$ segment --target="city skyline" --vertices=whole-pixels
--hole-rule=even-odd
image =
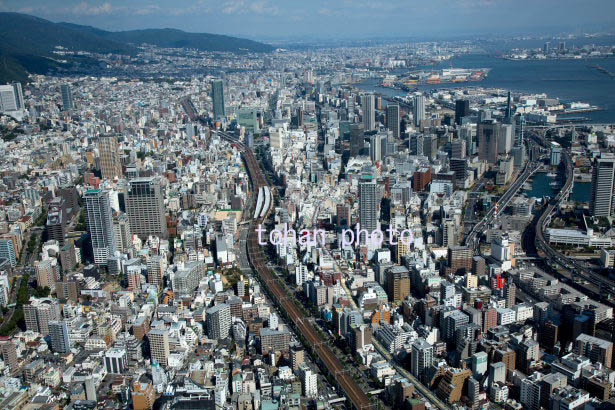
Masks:
[[[506,0],[438,0],[434,2],[374,1],[357,1],[341,0],[333,3],[318,0],[307,5],[295,0],[284,2],[272,0],[226,0],[219,2],[209,0],[165,2],[146,0],[138,0],[128,5],[115,0],[102,1],[60,1],[51,6],[44,1],[36,0],[25,5],[15,0],[0,1],[0,11],[30,14],[56,22],[77,23],[114,31],[154,28],[172,28],[192,32],[202,32],[240,36],[262,40],[275,40],[299,38],[320,39],[358,39],[396,37],[442,38],[448,36],[506,34],[579,32],[609,28],[613,18],[608,17],[615,11],[615,4],[602,0],[593,0],[581,3],[573,0],[533,2],[528,0],[517,2]]]

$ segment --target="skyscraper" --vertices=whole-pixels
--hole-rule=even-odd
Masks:
[[[412,343],[411,364],[411,373],[416,377],[420,379],[423,375],[425,370],[429,368],[432,365],[434,356],[433,351],[433,346],[428,343],[425,339],[419,338]]]
[[[49,324],[51,321],[60,320],[61,318],[59,306],[56,299],[44,298],[39,299],[31,299],[30,303],[24,305],[24,317],[26,325],[26,329],[39,333],[44,336],[46,336],[50,334]]]
[[[460,125],[461,125],[463,116],[464,117],[469,116],[470,112],[469,100],[456,100],[455,107],[455,124]]]
[[[414,122],[415,126],[419,126],[421,122],[421,121],[425,119],[425,107],[424,96],[422,95],[417,95],[414,99]]]
[[[169,340],[169,335],[167,329],[152,329],[148,334],[148,338],[150,347],[150,351],[152,362],[156,362],[163,366],[168,366],[168,358],[170,353]]]
[[[121,177],[123,174],[121,162],[119,145],[116,137],[111,135],[100,136],[98,147],[99,151],[101,173],[103,178],[108,179],[112,179],[116,177]]]
[[[0,342],[0,350],[3,362],[8,366],[11,374],[15,374],[18,369],[18,361],[16,347],[15,343],[10,340],[7,340]]]
[[[224,87],[223,80],[214,80],[211,84],[211,93],[213,108],[214,120],[218,120],[224,118],[225,116]]]
[[[230,307],[227,303],[222,303],[209,308],[206,312],[206,321],[208,337],[213,340],[224,339],[228,337],[231,326],[231,314]]]
[[[374,164],[377,162],[381,161],[382,157],[382,134],[377,134],[370,137],[370,158]]]
[[[150,177],[134,179],[130,181],[126,197],[126,208],[132,233],[138,235],[141,239],[146,239],[151,235],[166,239],[168,235],[163,195],[161,191],[161,181],[159,177]]]
[[[63,106],[63,110],[65,111],[72,110],[74,107],[72,93],[71,89],[69,84],[62,84],[60,87],[62,99]]]
[[[613,210],[615,203],[613,200],[613,188],[615,181],[615,156],[606,154],[602,154],[600,158],[596,158],[594,162],[592,178],[592,192],[590,204],[590,208],[592,216],[601,216],[608,217],[614,214]]]
[[[393,138],[400,138],[400,108],[398,104],[389,104],[386,108],[386,115],[387,129],[393,132]]]
[[[378,208],[377,187],[376,183],[371,176],[362,176],[359,185],[360,224],[361,230],[365,229],[370,233],[378,228]],[[357,242],[363,238],[356,238]]]
[[[498,123],[494,121],[486,121],[478,124],[478,128],[477,133],[478,137],[479,159],[487,161],[490,164],[494,164],[497,162],[498,152],[498,143],[500,127]]]
[[[49,321],[49,331],[51,339],[51,348],[54,352],[63,353],[69,353],[71,345],[68,332],[68,328],[66,322],[62,320],[63,321]]]
[[[363,96],[363,122],[365,131],[371,131],[375,129],[375,99],[374,94],[370,93]]]
[[[9,85],[0,85],[0,112],[20,111],[25,109],[24,105],[23,94],[21,84],[17,82]]]
[[[350,156],[353,157],[358,156],[364,144],[364,129],[362,124],[351,124],[349,128],[350,130]]]
[[[106,265],[108,261],[109,257],[113,256],[116,250],[116,245],[113,227],[113,216],[109,196],[109,192],[98,189],[87,190],[84,196],[87,226],[91,239],[93,253],[95,263],[99,265]]]

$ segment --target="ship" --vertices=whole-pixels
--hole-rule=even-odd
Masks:
[[[554,178],[557,176],[555,173],[549,173],[548,172],[547,177]]]

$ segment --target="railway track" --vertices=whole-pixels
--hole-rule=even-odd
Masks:
[[[299,333],[303,335],[315,355],[320,359],[327,370],[352,404],[353,408],[360,410],[366,410],[372,408],[369,398],[361,388],[347,372],[339,360],[308,319],[301,311],[279,282],[277,278],[266,265],[262,247],[258,242],[257,227],[264,222],[269,212],[267,211],[264,216],[252,219],[248,235],[247,246],[248,259],[275,302],[281,310],[287,313]],[[217,132],[222,138],[236,145],[241,152],[248,172],[253,192],[257,192],[262,187],[269,186],[256,159],[252,150],[233,137],[223,132]]]

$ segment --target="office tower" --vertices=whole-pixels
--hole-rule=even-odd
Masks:
[[[351,226],[351,210],[350,205],[343,203],[345,204],[336,204],[336,219],[338,227]]]
[[[223,80],[214,80],[211,84],[211,95],[213,108],[214,120],[219,120],[224,118],[225,116],[224,87]]]
[[[128,191],[126,197],[126,207],[132,233],[137,235],[142,239],[146,239],[151,235],[166,239],[168,236],[165,211],[160,177],[150,177],[135,179],[130,181]]]
[[[419,168],[413,175],[412,184],[412,189],[417,192],[422,192],[428,187],[431,182],[432,178],[432,173],[430,167]]]
[[[461,311],[457,310],[452,310],[452,311],[444,313],[445,316],[441,323],[443,338],[445,341],[450,342],[454,340],[455,332],[458,329],[463,325],[469,324],[469,316]]]
[[[400,108],[398,104],[389,104],[386,108],[386,115],[387,129],[393,132],[393,137],[396,139],[400,138]]]
[[[455,124],[460,125],[461,125],[462,121],[462,118],[470,115],[470,110],[469,101],[467,100],[456,100],[455,107]]]
[[[423,137],[423,155],[431,160],[435,159],[438,149],[438,139],[437,135],[428,135]]]
[[[360,228],[367,230],[369,234],[378,228],[379,215],[378,206],[378,196],[376,183],[371,176],[362,176],[359,185],[359,197],[360,219]],[[357,241],[365,239],[362,238],[356,238]]]
[[[434,350],[432,345],[422,338],[418,338],[412,343],[411,360],[411,373],[420,380],[424,374],[425,370],[429,368],[432,365],[434,357]]]
[[[153,409],[154,403],[156,399],[156,391],[154,388],[152,383],[142,383],[135,381],[132,387],[132,392],[131,394],[133,406],[131,407],[135,410],[149,410]]]
[[[423,153],[424,139],[423,135],[417,134],[413,134],[409,139],[409,147],[411,155],[423,156]]]
[[[0,85],[0,112],[21,111],[25,109],[23,97],[22,88],[20,83],[14,83],[10,85]]]
[[[52,321],[56,321],[61,319],[59,306],[56,300],[47,298],[43,298],[39,299],[33,299],[27,304],[23,306],[26,329],[39,333],[44,336],[50,335],[49,323]]]
[[[467,156],[474,154],[475,150],[475,143],[473,139],[473,131],[472,126],[468,124],[465,124],[457,128],[458,134],[458,139],[465,141],[466,155]]]
[[[125,348],[116,348],[109,349],[105,353],[105,366],[107,373],[116,374],[124,374],[124,373],[128,366],[127,359],[127,352]]]
[[[374,94],[370,93],[363,96],[363,123],[365,131],[370,131],[374,130],[376,126],[375,121],[375,99]]]
[[[488,367],[488,354],[485,352],[477,352],[472,355],[471,360],[471,366],[473,375],[478,379],[482,378],[483,375],[487,373]]]
[[[156,285],[158,289],[161,289],[163,285],[163,276],[165,271],[167,267],[167,261],[165,257],[160,255],[152,255],[147,262],[147,273],[148,283]]]
[[[400,266],[394,266],[388,270],[386,278],[387,278],[387,288],[389,297],[391,302],[400,302],[410,295],[410,277],[407,268]]]
[[[360,152],[364,145],[364,132],[362,124],[351,124],[349,128],[350,130],[350,156],[353,157],[357,156]]]
[[[539,410],[541,407],[541,379],[543,378],[543,374],[537,371],[536,371],[526,378],[521,381],[520,398],[520,402],[523,406],[524,409],[533,410]]]
[[[494,121],[489,122],[482,122],[478,124],[477,134],[479,154],[479,159],[487,161],[490,164],[494,164],[497,162],[498,152],[498,144],[500,125]]]
[[[116,244],[117,250],[121,252],[125,252],[132,248],[132,235],[130,230],[130,226],[128,216],[124,213],[118,213],[113,216],[113,228]]]
[[[260,342],[261,354],[265,354],[268,352],[273,352],[286,351],[289,349],[289,345],[291,341],[291,333],[287,330],[277,330],[266,328],[260,328]]]
[[[65,233],[65,224],[63,220],[63,212],[61,207],[55,208],[50,207],[47,214],[47,222],[46,222],[48,234],[48,238],[51,240],[57,240],[60,246],[64,245]]]
[[[49,321],[48,325],[49,329],[49,333],[51,338],[51,347],[52,351],[60,353],[66,353],[70,352],[71,345],[68,332],[68,328],[66,322],[62,320],[63,321]]]
[[[506,365],[502,362],[496,362],[489,365],[489,372],[488,381],[490,385],[497,382],[504,383],[506,380],[506,374],[507,370]]]
[[[169,340],[169,335],[168,330],[164,329],[153,329],[148,332],[148,337],[150,348],[150,352],[152,363],[157,363],[163,366],[168,366],[168,358],[170,353]]]
[[[63,110],[66,111],[72,110],[74,108],[72,92],[69,84],[62,84],[60,87],[62,99],[63,106]]]
[[[424,96],[422,95],[417,95],[414,99],[414,122],[415,126],[420,126],[421,121],[425,119],[425,105]]]
[[[99,265],[106,265],[108,261],[109,257],[113,256],[116,250],[116,244],[113,229],[113,219],[112,210],[109,197],[109,192],[98,189],[87,190],[84,195],[86,218],[88,229],[91,239],[93,253],[95,263]]]
[[[4,258],[8,260],[9,264],[14,268],[17,264],[17,255],[14,244],[13,239],[4,238],[0,238],[0,258]]]
[[[504,289],[504,299],[506,300],[505,307],[508,308],[512,308],[516,303],[516,286],[512,281],[508,283]]]
[[[592,190],[590,204],[590,208],[592,216],[599,216],[608,217],[614,214],[615,203],[613,200],[613,188],[615,181],[615,156],[606,154],[602,154],[600,158],[596,158],[594,162],[592,178]]]
[[[456,224],[454,219],[444,219],[440,228],[441,236],[441,240],[442,246],[446,246],[445,247],[457,245],[457,229]]]
[[[464,388],[467,379],[471,378],[471,372],[468,368],[464,370],[452,368],[448,368],[445,372],[437,387],[437,395],[446,402],[450,404],[457,402],[461,399]]]
[[[382,143],[383,135],[377,134],[370,137],[370,158],[373,164],[382,160]]]
[[[120,148],[116,137],[111,135],[100,136],[98,145],[100,160],[100,166],[102,177],[106,179],[112,179],[116,177],[123,177]]]
[[[462,159],[466,157],[466,141],[462,139],[457,139],[452,142],[451,143],[450,158],[455,158]]]
[[[510,124],[512,120],[512,108],[511,93],[512,92],[508,91],[507,100],[507,104],[505,112],[505,123]]]
[[[543,52],[545,55],[549,54],[550,50],[550,42],[545,42],[543,46]]]
[[[513,133],[514,129],[512,124],[500,124],[500,127],[498,135],[498,154],[508,154],[512,150],[513,144]]]
[[[3,362],[8,366],[11,375],[14,375],[18,370],[18,360],[16,346],[11,340],[5,340],[0,342],[0,350]]]
[[[599,363],[610,369],[612,366],[613,343],[609,341],[588,335],[583,333],[578,336],[575,341],[574,348],[575,353],[588,358],[594,363]]]
[[[86,377],[84,382],[86,395],[86,400],[96,402],[97,400],[96,385],[96,381],[92,374],[88,374]]]
[[[451,158],[449,162],[449,170],[455,173],[454,174],[455,186],[462,187],[464,186],[464,182],[468,173],[468,161],[465,159]]]
[[[215,340],[224,339],[228,337],[231,326],[231,314],[230,307],[227,303],[222,303],[209,308],[206,312],[206,321],[208,338]]]

